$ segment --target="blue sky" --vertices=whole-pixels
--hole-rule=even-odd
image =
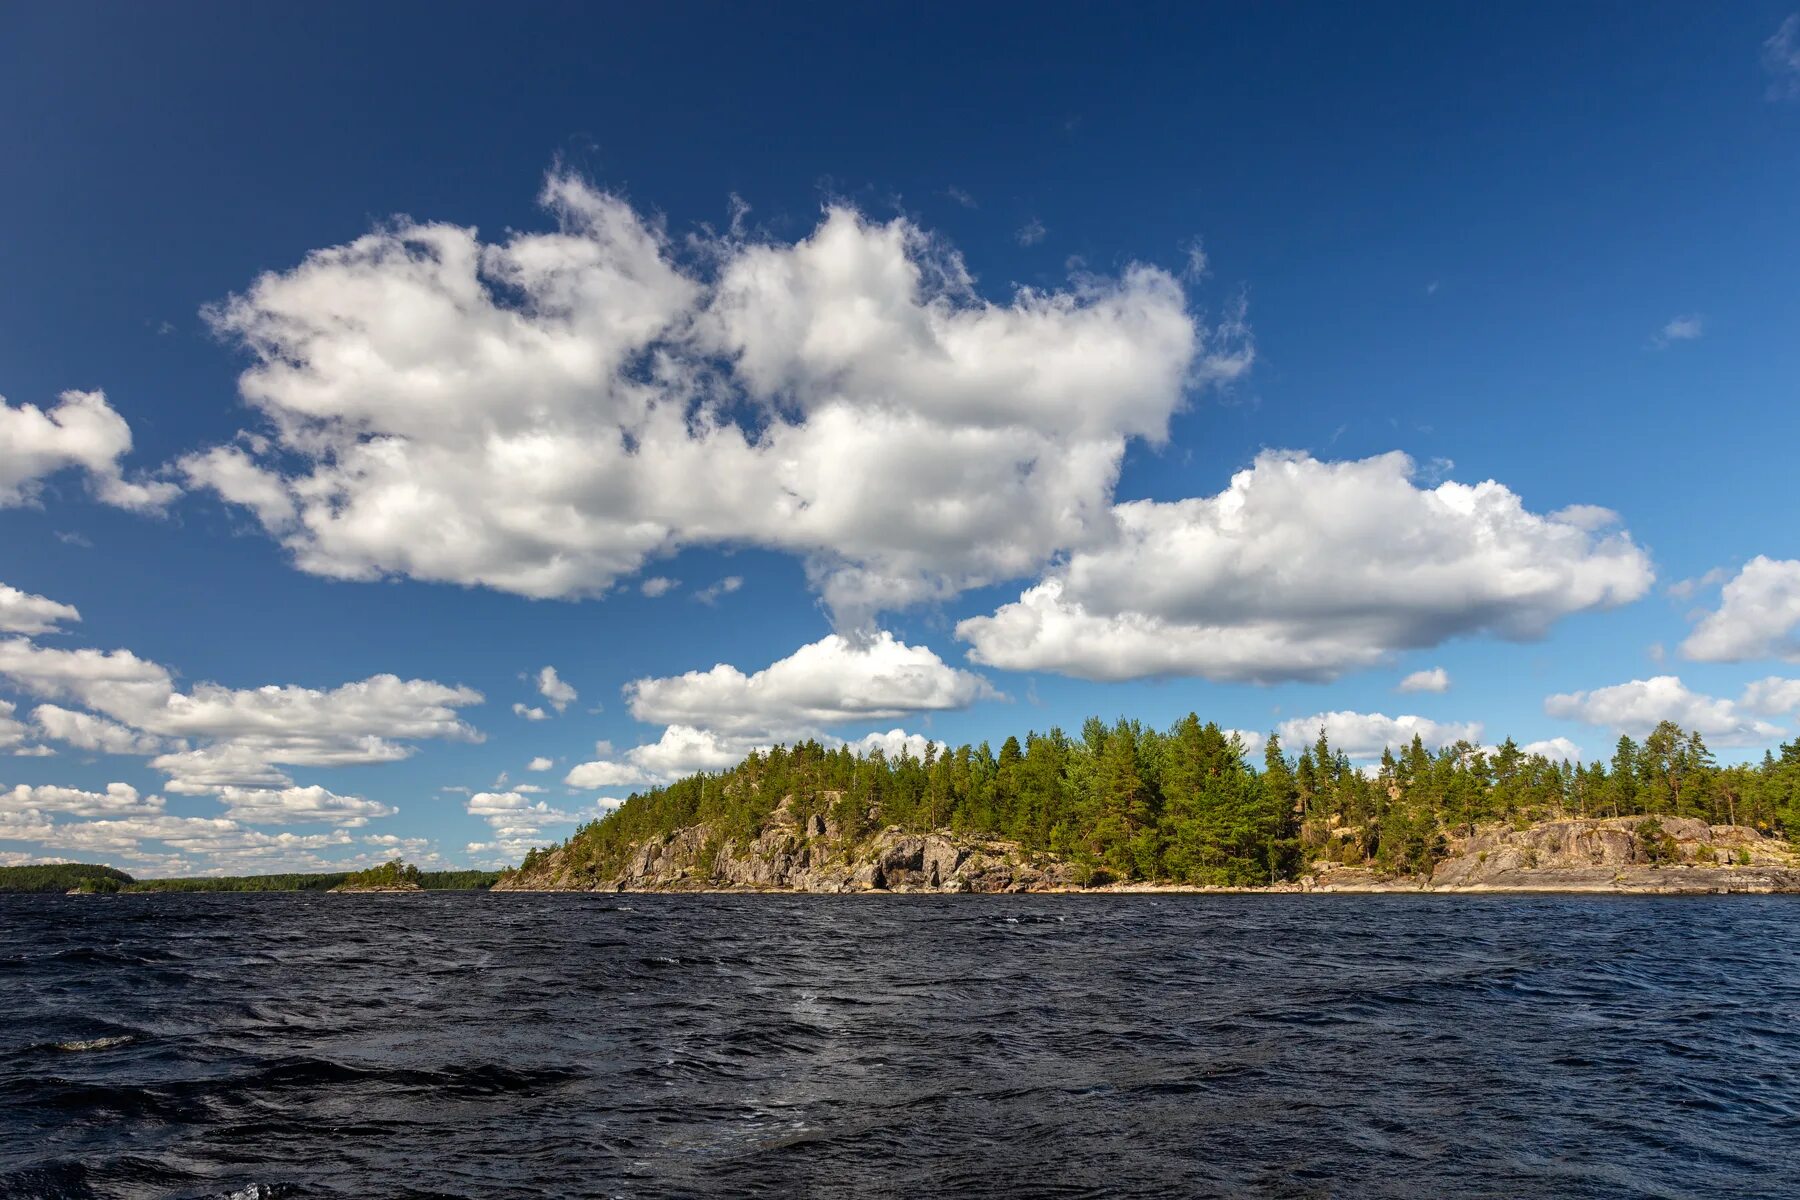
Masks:
[[[98,857],[145,873],[329,865],[394,852],[449,863],[506,861],[642,784],[790,736],[980,739],[1125,713],[1162,726],[1186,710],[1253,733],[1329,713],[1353,749],[1420,731],[1599,753],[1661,715],[1703,727],[1724,758],[1759,754],[1797,729],[1800,591],[1792,464],[1800,358],[1800,21],[1788,3],[1711,7],[1173,6],[1126,21],[1091,7],[789,9],[778,19],[717,5],[647,12],[328,5],[247,14],[86,5],[13,7],[0,40],[0,277],[0,640],[0,861]],[[558,708],[537,684],[546,665],[579,694]],[[1399,691],[1404,677],[1439,667],[1446,689]],[[485,263],[455,287],[451,243]],[[448,232],[424,272],[421,230]]]

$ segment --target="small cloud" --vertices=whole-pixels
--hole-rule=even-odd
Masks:
[[[534,772],[540,772],[550,770],[554,765],[554,760],[548,757],[538,756],[531,759],[527,766],[527,770]]]
[[[1767,94],[1770,100],[1800,99],[1800,12],[1786,17],[1776,31],[1764,42],[1762,60],[1764,68],[1771,78]]]
[[[1447,692],[1451,685],[1450,677],[1445,669],[1441,667],[1434,668],[1413,672],[1405,677],[1398,686],[1400,692],[1418,692],[1441,693]]]
[[[656,576],[644,579],[640,586],[640,590],[643,595],[650,598],[658,598],[680,586],[679,581],[665,577]]]
[[[46,745],[38,744],[36,745],[27,745],[14,750],[12,754],[16,757],[48,757],[56,755],[56,750]]]
[[[452,794],[471,795],[473,790],[467,786],[447,785],[439,788],[440,792]]]
[[[740,590],[744,581],[740,576],[729,576],[708,587],[694,593],[694,599],[704,604],[715,605],[721,597]]]
[[[1042,242],[1046,237],[1048,232],[1047,228],[1040,219],[1033,217],[1030,221],[1016,231],[1015,237],[1021,246],[1032,246]]]
[[[972,195],[962,188],[953,185],[944,190],[944,195],[963,207],[970,209],[978,209],[978,204]]]
[[[515,702],[512,706],[513,714],[530,721],[542,721],[548,719],[548,713],[542,708],[528,706],[521,702]]]
[[[744,237],[747,217],[752,210],[750,204],[734,191],[728,197],[729,222],[728,226],[729,236],[735,240],[740,240]]]
[[[578,698],[577,690],[561,679],[553,666],[544,666],[537,675],[536,684],[540,694],[546,698],[558,712],[564,711],[570,703]]]
[[[1699,314],[1689,314],[1671,318],[1662,328],[1655,342],[1659,348],[1667,346],[1675,342],[1699,340],[1704,334],[1704,318]]]
[[[1182,277],[1190,281],[1197,281],[1206,277],[1209,272],[1210,263],[1202,241],[1198,236],[1191,239],[1181,247],[1186,258],[1181,273]]]
[[[1426,296],[1434,296],[1439,289],[1440,283],[1436,280],[1431,280],[1424,288]]]
[[[54,534],[58,541],[64,544],[86,549],[93,549],[93,543],[85,536],[78,532],[72,531],[58,531]]]
[[[1667,654],[1665,645],[1659,641],[1650,644],[1646,650],[1647,655],[1653,663],[1660,664],[1665,661]]]
[[[1669,597],[1686,602],[1700,592],[1722,584],[1734,573],[1725,567],[1715,567],[1699,576],[1680,580],[1670,584],[1664,590]]]

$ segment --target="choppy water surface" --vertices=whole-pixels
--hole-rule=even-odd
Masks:
[[[149,1197],[1162,1195],[1337,1196],[1800,1196],[1800,902],[1780,898],[1704,900],[1391,897],[620,897],[204,895],[0,898],[0,1196]]]

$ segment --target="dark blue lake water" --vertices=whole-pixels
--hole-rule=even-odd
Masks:
[[[1125,897],[275,896],[0,897],[0,1195],[40,1197],[810,1196],[1789,1197],[1800,1195],[1800,900],[1414,897]]]

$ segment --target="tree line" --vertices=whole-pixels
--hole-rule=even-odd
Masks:
[[[122,870],[94,864],[64,863],[0,868],[0,893],[60,893],[75,889],[97,892],[254,892],[327,891],[353,878],[352,872],[295,873],[234,876],[174,878],[137,880]],[[421,871],[411,866],[409,879],[424,890],[480,890],[488,888],[500,877],[500,872],[480,870]]]
[[[1579,764],[1526,753],[1510,738],[1495,748],[1460,741],[1432,751],[1419,738],[1364,769],[1321,734],[1294,755],[1271,733],[1256,763],[1237,736],[1190,713],[1162,732],[1132,720],[1089,719],[1076,737],[1057,729],[1006,739],[996,754],[987,743],[892,756],[807,741],[754,753],[728,771],[698,774],[630,797],[617,810],[579,829],[562,848],[567,866],[598,879],[616,874],[637,845],[699,823],[710,827],[714,846],[755,837],[781,801],[791,796],[796,820],[824,817],[847,846],[888,825],[918,832],[944,828],[972,836],[1007,840],[1072,861],[1088,880],[1161,880],[1208,885],[1256,885],[1294,878],[1321,860],[1405,873],[1428,872],[1448,851],[1448,838],[1489,822],[1528,823],[1565,817],[1680,816],[1754,827],[1763,833],[1800,839],[1800,739],[1752,764],[1721,766],[1700,735],[1664,721],[1641,742],[1621,736],[1610,759]],[[523,864],[529,870],[544,852],[532,851]]]

